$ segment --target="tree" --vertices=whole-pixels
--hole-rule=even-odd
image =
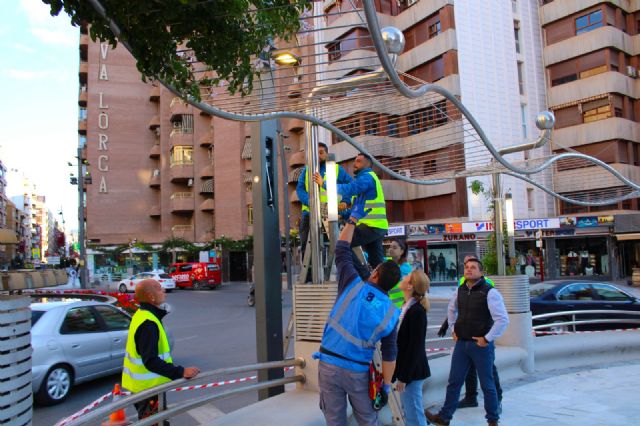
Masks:
[[[228,92],[246,94],[251,92],[256,71],[252,65],[252,58],[260,54],[272,37],[288,41],[300,28],[300,16],[312,0],[135,0],[99,0],[109,17],[118,24],[122,33],[118,38],[129,45],[143,79],[157,77],[170,83],[185,96],[190,95],[200,100],[200,83],[206,85],[216,85],[222,80],[228,81]],[[63,10],[69,15],[73,25],[90,24],[90,35],[93,40],[100,39],[115,47],[118,41],[109,24],[86,0],[41,0],[51,6],[51,15],[56,16]],[[193,57],[181,54],[178,49],[192,49],[198,62],[204,64],[214,77],[203,79],[202,71],[194,72]]]

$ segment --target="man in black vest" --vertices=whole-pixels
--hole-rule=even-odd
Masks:
[[[438,426],[448,426],[457,407],[461,389],[470,366],[475,365],[483,392],[486,417],[489,426],[497,426],[499,421],[498,398],[492,370],[495,357],[494,340],[502,335],[508,326],[509,321],[503,299],[498,290],[488,285],[482,273],[483,268],[481,262],[476,258],[470,258],[465,261],[464,268],[465,284],[458,287],[448,306],[448,322],[454,325],[453,338],[455,342],[447,388],[445,402],[439,413],[435,414],[425,410],[425,415],[430,422]]]

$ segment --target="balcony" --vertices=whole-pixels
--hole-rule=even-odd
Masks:
[[[87,123],[86,119],[84,120],[79,120],[78,125],[78,133],[82,135],[86,135],[87,131]]]
[[[306,164],[305,152],[303,151],[299,151],[290,155],[289,160],[289,166],[292,167],[301,166]]]
[[[193,225],[175,225],[171,227],[172,235],[174,236],[172,237],[189,239],[189,238],[193,237],[193,233],[194,229]]]
[[[88,99],[87,87],[83,85],[81,87],[79,92],[78,105],[82,107],[86,107]]]
[[[171,213],[177,213],[192,212],[194,209],[194,197],[192,192],[177,192],[172,194],[170,198],[171,206]]]
[[[160,98],[160,87],[158,86],[152,86],[150,92],[149,97],[149,101],[152,102],[159,102]]]
[[[211,132],[208,132],[200,138],[199,142],[199,146],[207,148],[213,145],[213,136]]]
[[[86,34],[81,34],[80,37],[79,45],[80,53],[80,58],[83,60],[87,60],[88,56],[88,52],[89,36]]]
[[[201,170],[199,174],[200,178],[204,179],[211,178],[214,176],[214,169],[212,164],[208,165]]]
[[[193,166],[193,161],[183,160],[185,161],[175,161],[170,164],[170,179],[172,183],[181,182],[185,182],[194,177]]]
[[[79,78],[80,84],[85,84],[87,83],[88,75],[88,68],[89,70],[88,62],[84,61],[80,61],[79,72]]]
[[[160,176],[160,171],[161,170],[157,169],[152,172],[149,183],[150,188],[151,187],[159,187],[161,183]]]
[[[160,120],[158,115],[156,115],[149,121],[148,126],[148,128],[152,130],[156,130],[155,129],[160,127]]]
[[[160,145],[158,144],[154,144],[149,153],[149,157],[152,158],[159,158],[161,154]]]
[[[161,211],[159,206],[157,205],[155,205],[150,208],[149,215],[151,217],[160,217],[161,215]]]
[[[181,128],[174,128],[170,134],[170,143],[172,147],[177,146],[193,146],[193,133],[187,133],[183,132]]]
[[[214,199],[208,199],[203,202],[200,205],[199,209],[202,211],[214,211],[215,205]]]
[[[171,102],[170,105],[171,116],[170,121],[179,121],[180,117],[184,114],[189,114],[191,107],[181,99],[178,97],[174,97]]]

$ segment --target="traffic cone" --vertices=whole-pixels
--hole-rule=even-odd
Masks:
[[[126,416],[124,408],[121,408],[114,412],[109,415],[109,421],[101,425],[103,426],[122,426],[127,424]],[[112,402],[116,402],[122,394],[120,386],[118,383],[116,383],[113,390],[112,395]]]

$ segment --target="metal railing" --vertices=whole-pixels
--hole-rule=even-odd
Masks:
[[[571,311],[562,311],[536,315],[532,317],[533,321],[559,317],[560,321],[552,322],[548,322],[544,324],[539,324],[532,327],[533,331],[548,329],[556,327],[560,328],[571,327],[573,332],[577,331],[577,326],[591,324],[613,324],[617,323],[640,324],[640,311],[614,310],[575,310]],[[606,318],[578,320],[576,316],[592,314],[607,314],[626,315],[638,318]],[[562,320],[571,317],[570,321]]]
[[[194,198],[194,194],[191,192],[177,192],[172,194],[171,194],[170,198],[171,200],[178,199],[187,199]]]
[[[244,366],[218,369],[203,373],[193,379],[180,379],[137,393],[133,394],[101,407],[90,413],[69,422],[66,426],[72,426],[100,424],[101,420],[116,410],[123,409],[136,403],[156,396],[160,397],[158,406],[162,409],[166,392],[184,385],[190,386],[219,375],[241,373],[250,371],[298,366],[304,369],[306,362],[301,358],[253,364]],[[151,425],[178,415],[218,399],[241,393],[281,386],[286,384],[305,381],[305,375],[298,374],[293,376],[276,379],[238,387],[234,389],[211,395],[207,395],[180,402],[180,404],[162,411],[145,419],[131,424],[139,426]]]

